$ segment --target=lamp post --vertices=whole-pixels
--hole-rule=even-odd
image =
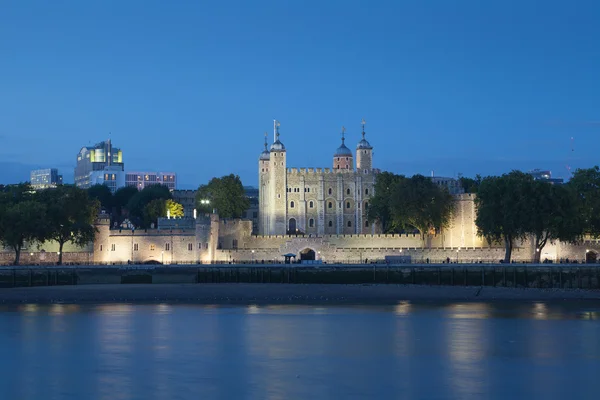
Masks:
[[[254,256],[255,250],[251,250],[252,256],[252,265],[254,262]]]
[[[134,261],[134,234],[135,228],[132,228],[131,231],[131,262],[133,265]]]
[[[457,255],[456,256],[456,261],[458,264],[459,258],[459,252],[460,248],[456,250]]]

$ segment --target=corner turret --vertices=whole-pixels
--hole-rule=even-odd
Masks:
[[[345,146],[345,127],[342,127],[342,141],[341,145],[337,149],[333,157],[333,168],[335,171],[342,170],[347,170],[345,171],[353,170],[353,156],[352,152],[349,148]]]
[[[372,160],[373,148],[370,144],[365,138],[365,127],[366,123],[364,119],[361,121],[362,129],[362,139],[357,145],[357,158],[356,167],[359,172],[365,173],[369,173],[372,169]]]

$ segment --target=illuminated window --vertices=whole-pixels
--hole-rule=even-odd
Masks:
[[[155,246],[156,245],[152,244],[149,246],[150,250],[150,251],[154,251],[155,250]]]
[[[165,245],[165,251],[169,251],[170,249],[170,245],[171,244],[167,243]]]
[[[138,244],[136,244],[138,243],[134,244],[134,251],[138,251]]]
[[[314,227],[314,219],[310,219],[309,222],[309,227],[312,227],[310,228]]]

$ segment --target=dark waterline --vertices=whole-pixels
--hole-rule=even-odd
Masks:
[[[44,306],[31,305],[7,306],[0,309],[0,398],[32,400],[45,399],[269,399],[505,399],[509,398],[578,399],[600,399],[600,303],[531,303],[518,305],[513,303],[420,303],[402,302],[395,306],[343,307],[286,306],[240,307],[187,305],[138,305],[118,304],[87,306],[57,304]]]

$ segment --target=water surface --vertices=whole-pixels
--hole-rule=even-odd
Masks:
[[[308,307],[296,306],[242,307],[167,305],[110,305],[88,306],[66,305],[5,307],[0,310],[0,398],[29,400],[64,399],[116,400],[121,399],[419,399],[506,399],[510,398],[577,399],[600,399],[600,304],[583,303],[567,306],[533,303],[516,306],[512,304],[417,304],[403,302],[394,307]]]

